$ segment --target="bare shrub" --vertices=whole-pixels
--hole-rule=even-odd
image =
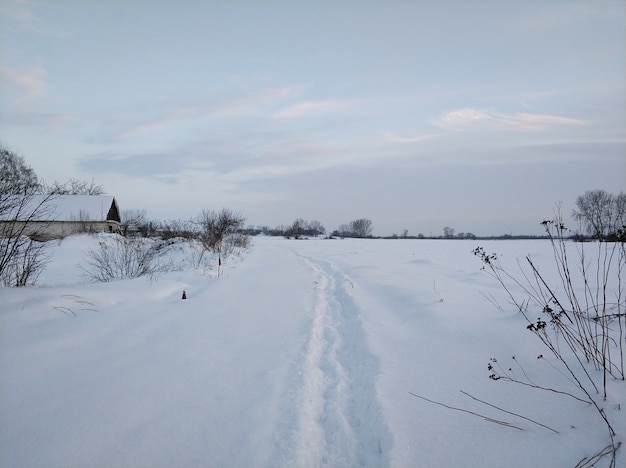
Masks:
[[[171,261],[167,261],[163,258],[170,243],[164,241],[139,238],[131,238],[119,236],[115,236],[101,239],[98,248],[87,251],[85,259],[79,266],[85,277],[94,282],[107,282],[117,279],[129,279],[147,275],[151,277],[163,272],[171,271],[173,267]]]
[[[192,239],[197,237],[197,227],[194,222],[190,221],[172,220],[161,222],[158,229],[162,238],[165,239],[172,239],[179,238]]]
[[[34,285],[51,258],[48,248],[48,243],[35,241],[25,236],[21,236],[16,238],[0,238],[0,251],[6,252],[10,246],[12,251],[11,255],[7,257],[0,272],[0,280],[4,286],[13,287],[18,287],[30,285]]]
[[[201,242],[196,239],[185,239],[188,248],[188,252],[187,257],[195,269],[202,269],[204,274],[208,274],[211,270],[211,258],[205,254],[207,253]]]
[[[226,237],[223,242],[221,251],[221,255],[225,258],[238,255],[251,247],[252,243],[251,237],[245,234],[238,232],[234,232]]]
[[[249,236],[243,232],[244,223],[246,218],[242,214],[238,212],[224,208],[218,212],[211,210],[203,210],[195,222],[199,227],[199,231],[198,238],[206,252],[213,252],[218,254],[218,278],[220,275],[222,260],[230,256],[239,251],[247,249],[250,245]]]
[[[602,449],[600,458],[608,457],[610,467],[615,466],[616,453],[621,444],[617,437],[610,418],[604,410],[604,403],[608,400],[607,383],[609,379],[625,380],[624,344],[626,325],[626,301],[624,279],[626,267],[626,256],[623,230],[619,231],[615,242],[576,243],[570,239],[571,233],[565,226],[559,209],[553,219],[542,223],[551,242],[557,274],[547,274],[545,267],[538,264],[530,255],[526,256],[526,263],[519,263],[520,272],[516,275],[504,268],[496,254],[486,252],[480,246],[472,252],[483,262],[483,269],[498,281],[510,300],[527,321],[527,329],[535,335],[555,358],[560,367],[554,369],[569,377],[565,380],[576,389],[571,392],[558,392],[572,397],[574,392],[582,396],[578,399],[592,405],[605,424],[610,442],[610,450]],[[509,381],[551,391],[556,391],[525,379],[516,378],[499,365],[494,357],[488,364],[489,378],[495,381]]]

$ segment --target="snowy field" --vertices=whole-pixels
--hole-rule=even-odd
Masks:
[[[54,244],[54,256],[35,288],[0,288],[0,467],[15,467],[461,467],[573,467],[584,457],[593,455],[609,443],[607,431],[595,408],[565,395],[488,378],[490,360],[521,379],[575,393],[577,389],[550,365],[558,365],[512,306],[472,252],[477,245],[500,255],[503,263],[514,269],[516,260],[530,253],[539,264],[552,269],[553,257],[549,241],[383,240],[291,240],[258,236],[245,256],[224,262],[222,275],[191,269],[163,274],[157,279],[143,278],[96,284],[86,283],[77,266],[87,249],[97,245],[97,239],[81,234]],[[608,401],[597,399],[613,422],[620,441],[626,432],[626,388],[623,381],[610,381]],[[625,447],[621,447],[616,466],[626,467]],[[505,309],[500,311],[486,298],[492,294]],[[476,413],[458,411],[432,402]]]

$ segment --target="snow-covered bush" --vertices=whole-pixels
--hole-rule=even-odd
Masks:
[[[86,257],[79,266],[85,277],[94,282],[106,282],[117,279],[134,278],[147,275],[152,276],[162,272],[171,271],[174,267],[171,260],[164,258],[173,242],[151,239],[115,236],[102,236],[99,242],[99,247],[86,252]]]

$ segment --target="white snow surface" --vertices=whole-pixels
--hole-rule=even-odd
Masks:
[[[593,455],[609,443],[607,431],[594,408],[566,396],[488,378],[487,365],[491,357],[520,376],[525,372],[531,381],[576,393],[576,389],[548,364],[557,364],[531,331],[471,251],[479,244],[512,267],[527,254],[550,269],[554,261],[549,241],[321,239],[298,240],[258,237],[243,258],[225,260],[222,275],[190,268],[151,279],[143,278],[96,284],[86,282],[77,266],[87,249],[97,246],[97,236],[76,235],[54,243],[54,256],[35,287],[0,289],[0,467],[19,467],[572,467],[584,457]],[[624,440],[626,399],[624,381],[611,381],[609,400],[597,399],[616,425],[617,440]],[[514,428],[417,398],[410,393],[512,424]],[[460,391],[550,427],[558,433],[468,397]],[[500,312],[486,297],[491,293],[506,309]],[[616,466],[626,466],[623,446]]]

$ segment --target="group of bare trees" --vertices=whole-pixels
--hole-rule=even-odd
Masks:
[[[618,240],[620,234],[623,236],[626,229],[626,195],[622,192],[616,195],[607,192],[603,190],[591,190],[576,198],[576,207],[573,211],[574,218],[580,222],[587,235],[594,239],[601,240]]]
[[[298,217],[291,225],[283,229],[282,230],[282,235],[286,237],[291,237],[298,239],[303,236],[318,236],[323,235],[327,232],[325,228],[318,220],[308,221]]]
[[[445,226],[443,229],[443,238],[448,239],[475,239],[476,235],[470,232],[464,232],[456,233],[455,229],[449,226]]]
[[[296,218],[289,226],[280,225],[273,229],[264,227],[254,230],[248,229],[248,231],[253,231],[256,233],[261,233],[272,236],[280,236],[297,239],[304,237],[314,237],[326,235],[326,229],[322,223],[316,220],[308,221],[301,218]],[[330,233],[330,237],[345,237],[362,238],[371,237],[372,233],[372,221],[365,218],[359,218],[347,224],[342,224],[335,230]]]
[[[371,237],[373,228],[372,227],[372,220],[365,218],[360,218],[350,222],[349,224],[343,224],[339,226],[337,230],[333,231],[332,235],[339,237],[347,237],[362,238]]]

